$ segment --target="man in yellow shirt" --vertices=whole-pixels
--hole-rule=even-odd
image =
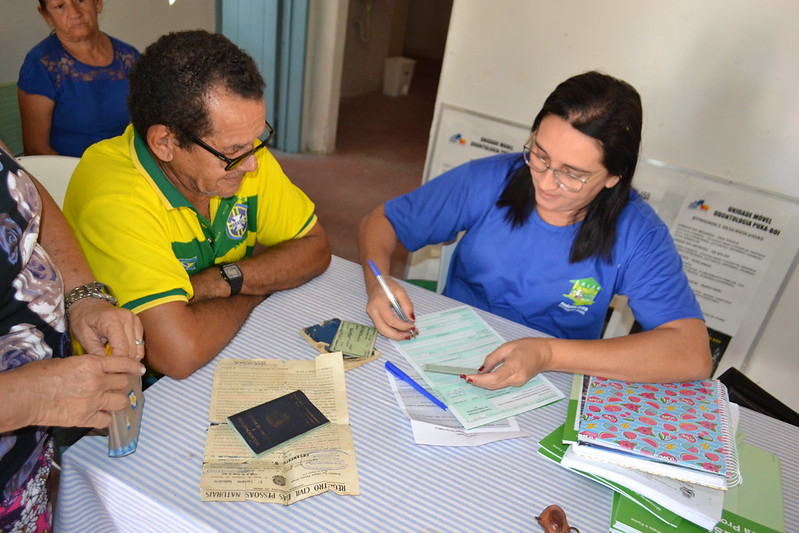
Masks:
[[[156,371],[182,380],[212,359],[233,337],[254,307],[273,292],[298,286],[326,270],[330,260],[329,241],[314,212],[314,204],[285,175],[266,147],[273,132],[265,118],[264,83],[253,60],[225,37],[199,30],[166,34],[145,50],[130,76],[130,108],[132,123],[123,135],[93,145],[84,154],[72,178],[63,207],[97,279],[111,287],[121,306],[139,315],[145,331],[147,365]]]

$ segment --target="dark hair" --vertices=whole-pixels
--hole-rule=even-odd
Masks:
[[[173,32],[163,36],[147,47],[135,64],[129,76],[130,89],[128,101],[132,124],[139,135],[145,137],[150,127],[156,124],[166,125],[175,135],[179,144],[184,147],[190,143],[190,135],[205,136],[211,133],[212,126],[207,109],[207,96],[214,90],[221,87],[245,99],[263,99],[265,84],[253,59],[226,37],[201,30]]]
[[[629,199],[640,146],[642,122],[642,109],[640,97],[635,89],[626,82],[592,70],[570,78],[558,85],[546,100],[534,121],[531,131],[537,130],[544,116],[555,115],[565,120],[576,130],[599,141],[603,154],[603,165],[611,175],[619,176],[619,182],[611,188],[604,188],[579,214],[583,215],[583,222],[571,247],[570,262],[574,263],[596,256],[610,262],[618,217]],[[519,227],[528,219],[536,204],[535,193],[528,168],[521,159],[508,172],[508,182],[497,203],[497,207],[507,207],[505,220],[514,227]]]

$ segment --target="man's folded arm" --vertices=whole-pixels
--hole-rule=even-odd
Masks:
[[[331,257],[330,247],[326,233],[318,221],[304,236],[286,241],[267,248],[258,245],[253,256],[236,262],[243,274],[243,285],[240,294],[246,295],[265,296],[277,291],[297,287],[324,272],[329,265]],[[202,301],[209,298],[226,297],[230,295],[230,288],[221,276],[218,268],[212,267],[191,277],[194,294],[193,301]]]
[[[170,302],[162,304],[139,313],[139,317],[144,327],[146,342],[146,350],[145,361],[149,368],[176,379],[184,379],[213,359],[229,342],[235,335],[251,312],[266,297],[258,296],[240,295],[228,298],[214,298],[199,302]]]
[[[253,309],[271,293],[301,285],[324,271],[330,263],[330,250],[327,236],[319,222],[304,236],[268,248],[258,247],[254,256],[238,262],[244,276],[241,294],[230,297],[230,288],[216,267],[211,267],[191,277],[194,295],[190,302],[176,301],[161,304],[139,313],[146,335],[146,362],[151,369],[177,379],[186,378],[216,356],[236,334]]]

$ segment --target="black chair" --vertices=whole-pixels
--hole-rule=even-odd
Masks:
[[[730,367],[717,378],[727,387],[730,401],[785,422],[799,427],[799,414],[767,392],[734,367]]]

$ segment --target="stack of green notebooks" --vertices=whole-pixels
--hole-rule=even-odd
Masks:
[[[712,529],[713,533],[770,533],[785,532],[780,462],[775,455],[767,451],[744,442],[739,445],[739,454],[744,482],[738,486],[726,491],[721,519]],[[706,529],[685,520],[675,522],[662,520],[641,506],[636,501],[618,492],[614,494],[610,533],[665,533],[669,532],[692,533],[704,533]]]
[[[684,531],[688,533],[707,531],[719,533],[748,531],[754,533],[784,531],[784,522],[781,471],[779,460],[774,454],[744,442],[743,435],[738,434],[736,438],[742,483],[725,491],[677,481],[577,456],[570,447],[576,444],[576,436],[584,389],[583,376],[575,376],[566,423],[540,441],[539,454],[579,474],[611,488],[615,493],[610,531],[619,533]]]

